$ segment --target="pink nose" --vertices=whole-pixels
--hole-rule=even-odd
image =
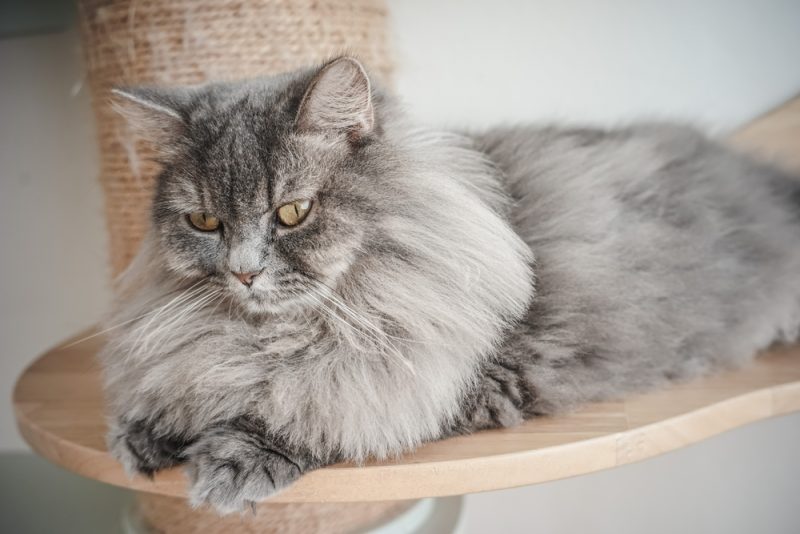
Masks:
[[[244,273],[240,273],[231,271],[234,276],[243,284],[249,287],[251,286],[255,277],[260,274],[261,271],[252,272]]]

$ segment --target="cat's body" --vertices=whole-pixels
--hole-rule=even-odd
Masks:
[[[341,58],[322,69],[245,85],[217,86],[183,94],[129,93],[144,121],[170,132],[154,213],[154,229],[128,275],[111,323],[118,324],[102,356],[112,417],[111,448],[129,469],[147,472],[185,461],[190,468],[193,499],[229,512],[275,492],[308,470],[336,461],[387,457],[449,434],[518,423],[525,417],[567,409],[584,401],[614,397],[744,361],[772,342],[796,339],[800,320],[800,228],[797,184],[779,172],[757,165],[684,127],[644,125],[613,131],[536,128],[501,129],[469,137],[412,130],[396,117],[391,100],[373,91],[358,63]],[[300,198],[315,199],[308,219],[295,227],[281,226],[273,214],[280,204]],[[186,213],[211,212],[225,225],[214,232],[198,232],[186,223]],[[243,290],[236,280],[245,269],[256,273]]]
[[[580,402],[608,398],[740,364],[771,343],[796,340],[800,323],[800,182],[780,172],[755,163],[682,125],[641,124],[614,130],[559,128],[520,128],[495,130],[478,137],[479,145],[504,172],[506,189],[515,201],[511,216],[513,227],[535,253],[536,293],[526,317],[517,325],[482,372],[489,377],[475,395],[492,408],[477,411],[469,420],[468,426],[505,426],[531,415],[559,411]],[[526,396],[507,393],[527,389]]]

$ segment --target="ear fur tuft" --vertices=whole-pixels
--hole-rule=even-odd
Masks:
[[[351,57],[345,56],[336,59],[323,66],[310,84],[304,96],[298,111],[295,124],[298,131],[343,133],[351,137],[362,138],[374,130],[375,122],[371,83],[366,71],[359,61]]]

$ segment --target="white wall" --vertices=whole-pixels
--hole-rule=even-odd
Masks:
[[[0,451],[25,447],[15,428],[9,401],[14,381],[24,367],[37,354],[97,320],[106,301],[105,238],[101,197],[97,180],[97,168],[93,126],[86,91],[72,97],[74,86],[82,80],[77,34],[73,33],[0,40],[0,400]]]
[[[720,129],[732,128],[800,91],[800,3],[796,0],[505,0],[389,0],[394,22],[398,61],[397,87],[419,119],[449,124],[489,125],[498,121],[521,121],[539,119],[613,122],[640,116],[686,118]]]
[[[728,130],[800,91],[800,2],[790,0],[734,1],[590,1],[390,0],[398,64],[396,84],[415,117],[438,124],[477,126],[498,122],[560,118],[575,121],[618,121],[641,115],[690,118],[716,129]],[[0,399],[0,451],[25,447],[15,430],[9,402],[14,378],[37,353],[97,319],[107,299],[104,232],[89,103],[85,90],[72,97],[72,87],[83,79],[75,32],[67,34],[0,40]],[[702,496],[685,488],[703,488],[710,502],[700,522],[705,532],[745,532],[746,522],[712,521],[715,515],[727,514],[725,502],[737,503],[736,513],[753,518],[746,506],[761,507],[767,494],[775,531],[799,531],[797,505],[798,460],[787,447],[778,447],[760,458],[752,441],[735,433],[705,443],[701,449],[624,469],[558,483],[469,497],[467,533],[490,532],[502,514],[503,532],[529,532],[540,529],[558,532],[612,531],[643,532],[646,517],[658,517],[658,533],[678,526],[685,509],[699,510]],[[800,416],[757,427],[757,444],[797,443]],[[639,518],[628,522],[618,519],[625,511],[608,504],[609,495],[620,495]],[[734,481],[715,471],[723,457],[740,466]],[[654,483],[669,500],[666,504],[651,496]],[[756,486],[750,482],[760,471],[771,473]],[[672,516],[663,514],[666,505],[677,512]],[[533,512],[536,522],[525,520]],[[745,471],[737,461],[752,467]]]

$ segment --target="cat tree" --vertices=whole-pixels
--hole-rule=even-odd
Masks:
[[[86,477],[134,490],[137,495],[138,513],[127,516],[134,532],[177,533],[331,533],[364,532],[380,524],[399,523],[405,527],[393,532],[452,533],[457,520],[459,500],[426,499],[533,484],[594,472],[650,458],[745,424],[800,410],[800,347],[783,348],[762,356],[747,368],[623,401],[590,405],[566,417],[532,419],[515,428],[485,432],[432,443],[396,461],[362,466],[338,465],[311,472],[287,490],[259,506],[256,516],[218,518],[208,510],[191,510],[185,503],[187,484],[179,468],[158,473],[153,480],[140,477],[130,479],[106,450],[104,411],[99,372],[94,356],[102,344],[101,336],[76,344],[67,342],[41,356],[21,375],[12,398],[21,434],[37,453],[65,468]],[[800,118],[800,99],[796,116]]]
[[[84,476],[136,491],[137,507],[127,518],[128,532],[199,533],[293,532],[312,533],[362,532],[392,524],[403,532],[449,532],[456,526],[459,500],[425,499],[532,484],[591,472],[642,460],[754,421],[800,410],[800,348],[780,349],[762,357],[748,368],[621,402],[590,405],[569,416],[528,421],[520,427],[432,443],[398,461],[361,466],[337,465],[310,473],[286,491],[259,506],[254,516],[220,518],[208,510],[192,510],[185,504],[186,480],[179,468],[159,473],[153,479],[129,478],[105,449],[105,423],[99,371],[94,357],[103,341],[101,335],[78,343],[69,341],[38,358],[21,376],[14,391],[14,408],[21,433],[35,451],[57,464]],[[386,78],[391,73],[386,44],[387,12],[381,0],[249,0],[245,2],[218,2],[207,0],[83,0],[79,1],[90,84],[93,92],[101,153],[101,181],[105,192],[112,270],[116,274],[130,261],[144,232],[155,170],[146,146],[134,139],[108,105],[108,90],[115,85],[158,83],[168,85],[241,78],[289,69],[320,60],[344,50],[354,52]],[[800,103],[799,99],[739,132],[732,142],[768,153],[800,169]]]

